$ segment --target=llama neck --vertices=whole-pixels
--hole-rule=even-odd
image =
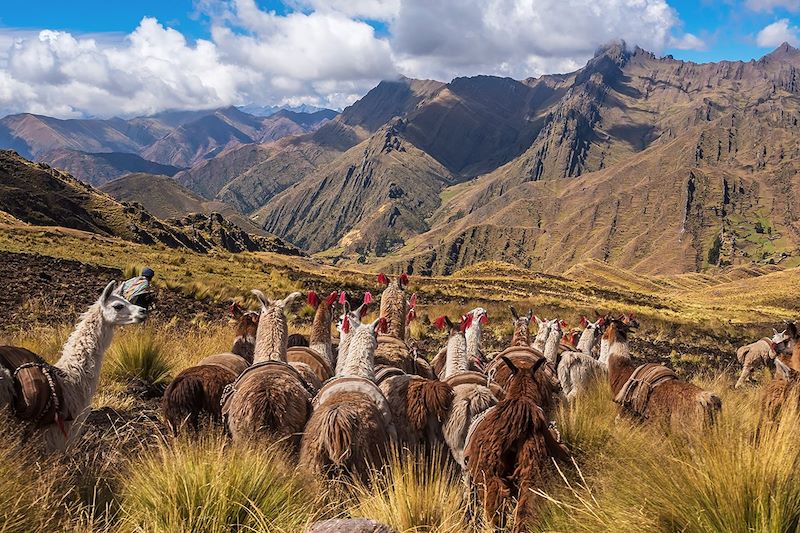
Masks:
[[[790,360],[789,365],[792,369],[796,371],[800,371],[800,343],[795,342],[792,350],[792,355]]]
[[[630,377],[637,365],[631,360],[628,343],[618,341],[609,344],[607,352],[608,356],[608,368],[609,382],[612,394],[616,396]]]
[[[355,376],[375,381],[374,364],[374,354],[377,346],[377,342],[374,336],[369,331],[364,334],[353,334],[345,361],[341,367],[341,371],[336,373],[339,376]]]
[[[254,363],[269,361],[287,361],[288,327],[286,318],[282,310],[276,307],[263,310],[262,311],[258,326],[254,351]]]
[[[550,329],[544,325],[541,325],[534,340],[533,347],[538,350],[542,352],[544,351],[546,344],[549,335]]]
[[[231,352],[244,358],[249,364],[253,363],[256,339],[253,335],[238,335],[234,341]]]
[[[99,301],[93,305],[82,317],[63,347],[61,358],[53,365],[63,371],[63,379],[64,399],[70,414],[74,416],[87,407],[98,386],[103,357],[110,344],[113,337],[113,325],[104,321]]]
[[[598,359],[600,362],[607,365],[609,356],[609,343],[607,339],[603,337],[600,342],[600,351]]]
[[[386,288],[382,294],[380,306],[380,316],[385,317],[387,322],[386,335],[394,337],[404,341],[405,337],[405,322],[407,310],[407,304],[404,291],[393,283]]]
[[[511,346],[529,346],[530,342],[528,324],[526,323],[521,323],[519,324],[515,324],[515,327],[512,339]]]
[[[476,360],[483,360],[481,349],[482,327],[480,321],[476,319],[472,324],[465,332],[465,337],[468,358]]]
[[[318,307],[314,319],[310,336],[310,348],[324,356],[327,360],[329,364],[333,364],[333,355],[331,333],[332,312],[329,306],[323,302]]]
[[[564,333],[559,330],[552,330],[548,337],[543,354],[547,361],[553,364],[555,364],[561,339]]]
[[[583,331],[581,335],[577,346],[577,350],[587,355],[590,355],[595,339],[595,335],[596,329],[587,327]]]
[[[446,360],[444,376],[445,379],[469,370],[469,360],[467,354],[467,342],[465,336],[460,333],[455,333],[449,337],[447,345]]]

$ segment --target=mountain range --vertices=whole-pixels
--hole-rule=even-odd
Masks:
[[[142,172],[171,175],[198,162],[212,157],[226,148],[237,145],[272,141],[288,135],[295,135],[311,131],[337,115],[335,111],[323,109],[311,113],[279,110],[267,116],[256,116],[233,107],[202,111],[168,111],[151,116],[128,119],[77,119],[63,120],[28,113],[6,116],[0,120],[0,147],[14,150],[24,157],[54,165],[93,185],[98,185],[132,172]]]
[[[228,204],[267,230],[306,251],[337,261],[368,263],[376,268],[420,274],[447,274],[483,260],[503,261],[534,270],[558,273],[588,259],[648,274],[675,274],[734,264],[760,263],[793,266],[800,264],[800,180],[800,78],[800,51],[785,43],[759,60],[695,64],[617,43],[601,48],[584,67],[574,72],[519,80],[489,76],[457,78],[448,83],[404,78],[383,82],[338,115],[273,141],[210,143],[193,152],[169,149],[169,142],[151,143],[142,157],[175,166],[189,166],[173,175],[176,181],[205,200]],[[245,131],[249,122],[242,120],[236,131]]]

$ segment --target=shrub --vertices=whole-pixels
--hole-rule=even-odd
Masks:
[[[208,533],[223,533],[251,531],[295,532],[312,519],[318,506],[318,491],[312,482],[300,475],[281,451],[274,449],[260,450],[250,446],[234,446],[217,437],[207,437],[196,441],[180,440],[169,446],[165,445],[146,455],[132,467],[122,487],[121,530],[151,533],[185,531],[200,531]]]
[[[137,379],[151,385],[160,384],[166,382],[173,369],[172,363],[164,353],[163,344],[152,331],[136,328],[128,334],[120,337],[110,348],[111,370],[113,376],[122,380],[130,380]]]

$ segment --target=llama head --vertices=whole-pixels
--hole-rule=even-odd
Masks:
[[[622,322],[632,328],[638,328],[640,325],[633,312],[628,313],[623,313],[616,319]]]
[[[438,317],[433,324],[437,329],[443,330],[446,328],[451,336],[459,333],[463,336],[467,329],[471,327],[473,320],[472,315],[469,314],[462,316],[460,323],[457,324],[451,321],[449,317],[445,315]]]
[[[342,313],[339,317],[337,328],[340,334],[348,334],[360,326],[361,322],[368,312],[368,307],[373,301],[371,293],[365,291],[362,304],[359,307],[352,309],[345,292],[343,291],[340,296],[339,302],[342,306]]]
[[[262,307],[262,311],[272,308],[276,308],[282,311],[290,304],[304,296],[301,292],[293,292],[283,299],[279,300],[272,300],[266,297],[266,296],[261,290],[254,289],[250,292],[257,297]]]
[[[124,325],[134,323],[139,323],[145,320],[147,313],[146,309],[131,303],[120,295],[116,293],[117,285],[116,281],[111,281],[105,288],[98,301],[103,318],[106,323],[117,325]]]
[[[789,336],[787,333],[786,329],[780,332],[773,328],[773,335],[771,338],[771,340],[774,344],[779,345],[789,340]]]
[[[477,307],[468,312],[467,315],[471,315],[473,320],[469,328],[466,329],[480,329],[481,326],[487,324],[489,319],[487,310],[481,307]]]
[[[233,302],[230,307],[230,314],[236,322],[235,332],[237,337],[255,337],[257,331],[260,315],[258,312],[244,309],[237,302]]]
[[[377,335],[385,331],[386,325],[386,321],[385,317],[380,317],[370,323],[359,324],[352,332],[352,338],[350,342],[351,351],[354,346],[358,346],[360,350],[368,349],[373,352],[377,347]]]
[[[560,392],[560,385],[554,373],[547,368],[545,358],[539,358],[529,369],[519,369],[507,356],[500,356],[511,372],[511,377],[506,387],[506,398],[528,398],[534,400],[538,405],[542,405],[551,396]]]
[[[618,319],[612,319],[607,327],[603,337],[610,345],[618,342],[625,343],[628,341],[628,335],[636,326],[628,324]]]

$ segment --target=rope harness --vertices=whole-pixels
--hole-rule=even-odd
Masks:
[[[621,407],[630,413],[642,418],[647,418],[646,412],[652,392],[659,386],[669,381],[679,379],[676,373],[663,365],[655,363],[649,363],[638,366],[614,399]]]

